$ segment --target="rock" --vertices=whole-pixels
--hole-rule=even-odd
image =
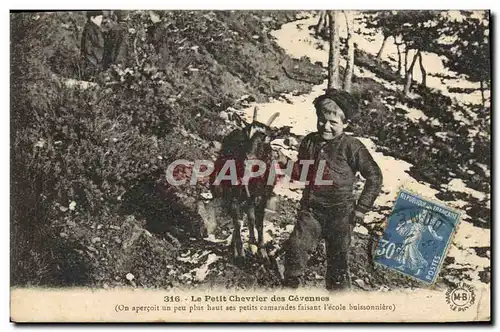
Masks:
[[[97,230],[99,230],[104,226],[100,224],[97,226]]]
[[[219,114],[219,118],[223,119],[224,120],[229,120],[229,116],[227,112],[225,111],[221,111]]]
[[[383,292],[387,292],[391,289],[389,288],[388,287],[384,285],[385,286],[381,286],[379,289],[379,291]]]
[[[132,246],[136,240],[140,237],[143,232],[143,229],[137,225],[133,225],[133,226],[128,235],[123,241],[122,248],[125,249],[132,247]]]
[[[354,282],[355,284],[364,290],[369,290],[369,288],[362,279],[356,279]]]
[[[180,134],[184,137],[188,137],[189,135],[189,134],[185,129],[181,129]]]
[[[198,138],[195,134],[191,133],[189,133],[189,137],[195,140],[198,140]]]
[[[97,248],[96,250],[95,248],[91,246],[87,246],[87,249],[92,252],[94,252],[98,254]]]
[[[62,232],[60,233],[60,237],[64,238],[68,238],[68,235],[66,233]]]
[[[255,255],[257,253],[258,249],[258,247],[254,244],[250,244],[249,246],[250,252],[253,254],[251,255]]]
[[[129,273],[127,273],[126,278],[128,281],[131,281],[135,278],[133,274]]]
[[[181,245],[178,239],[172,235],[168,232],[164,234],[169,238],[171,242],[176,248],[180,248],[181,246]]]
[[[292,147],[300,145],[299,144],[299,143],[297,139],[293,137],[290,137],[284,140],[284,144],[285,144]]]
[[[317,280],[324,280],[324,277],[315,272],[313,272],[314,276],[314,279]]]
[[[100,242],[101,238],[100,240],[100,237],[95,237],[91,239],[91,242],[94,244],[98,242]]]
[[[74,211],[76,207],[76,203],[75,201],[71,201],[71,203],[69,205],[69,210]]]
[[[222,145],[220,142],[214,140],[213,142],[212,140],[212,145],[217,151],[221,149]]]
[[[120,230],[121,228],[119,226],[111,225],[108,227],[115,230]]]
[[[211,192],[204,192],[199,195],[205,200],[209,200],[213,199],[213,196]]]

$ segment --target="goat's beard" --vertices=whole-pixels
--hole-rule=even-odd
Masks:
[[[246,194],[247,194],[247,197],[250,197],[250,193],[249,189],[248,184],[245,184],[244,186]]]

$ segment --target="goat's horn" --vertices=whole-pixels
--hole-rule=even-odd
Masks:
[[[267,126],[271,126],[272,122],[281,114],[278,112],[277,112],[273,114],[268,120],[266,124]]]
[[[255,122],[257,121],[258,107],[256,107],[258,106],[254,107],[253,120]]]

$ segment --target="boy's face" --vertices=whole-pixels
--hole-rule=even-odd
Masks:
[[[330,140],[342,134],[344,129],[347,125],[345,122],[345,117],[344,113],[340,107],[335,103],[333,101],[329,101],[327,107],[320,105],[318,111],[317,130],[325,140]]]

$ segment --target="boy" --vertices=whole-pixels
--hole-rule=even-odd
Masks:
[[[119,10],[114,13],[116,17],[117,21],[116,23],[111,25],[105,39],[104,52],[104,68],[107,69],[112,65],[120,65],[124,68],[126,68],[130,61],[131,51],[129,27],[129,15],[127,11]]]
[[[81,57],[82,75],[84,80],[93,80],[102,68],[104,45],[103,33],[100,26],[102,19],[102,12],[98,11],[89,11],[86,13],[87,19],[82,35],[81,44]]]
[[[297,288],[303,271],[306,267],[311,253],[315,250],[320,240],[324,238],[326,242],[327,269],[326,278],[326,289],[335,290],[350,288],[351,283],[348,265],[348,254],[353,227],[356,222],[362,222],[366,212],[370,210],[381,189],[382,183],[382,172],[365,146],[356,138],[345,135],[343,131],[348,121],[358,109],[357,101],[347,92],[338,90],[331,90],[314,100],[317,117],[317,132],[309,134],[304,138],[299,149],[297,165],[300,161],[309,160],[314,161],[307,173],[307,181],[302,200],[297,223],[287,243],[285,261],[285,287]],[[355,175],[358,171],[367,180],[357,204],[354,200],[353,187],[355,180]],[[294,168],[293,179],[298,180],[305,165]],[[322,174],[317,177],[324,181],[330,181],[329,185],[322,185],[315,181],[317,172]],[[322,162],[324,171],[320,172]]]

